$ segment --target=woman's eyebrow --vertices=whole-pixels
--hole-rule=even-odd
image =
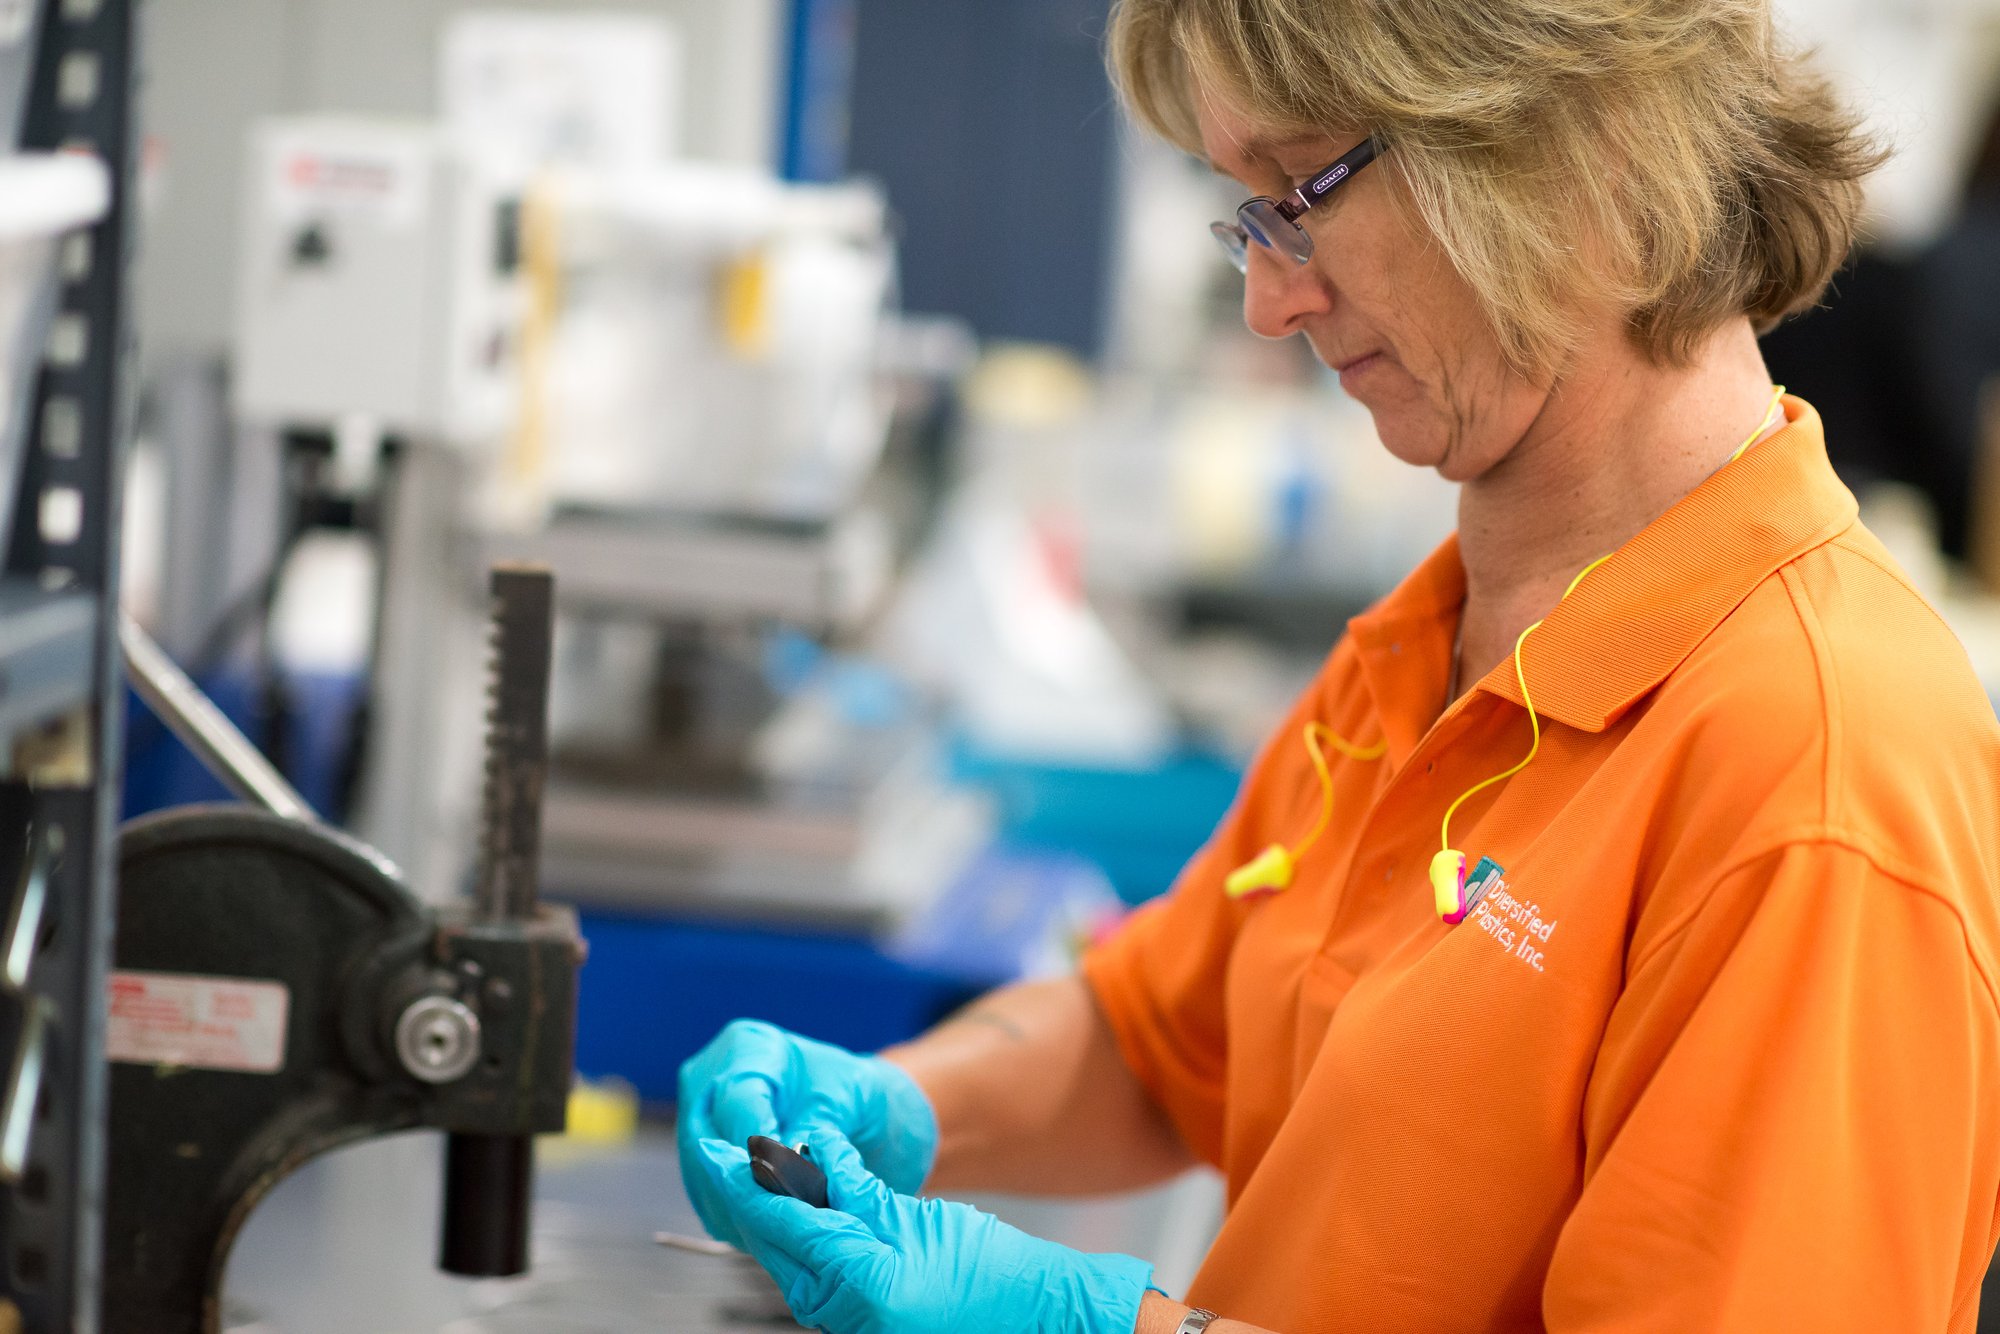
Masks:
[[[1279,156],[1289,151],[1301,151],[1307,140],[1276,142],[1265,139],[1253,139],[1239,144],[1231,144],[1235,156],[1240,165],[1247,168],[1262,166],[1275,167]],[[1234,174],[1230,169],[1204,153],[1201,160],[1210,171],[1218,175],[1229,176]]]
[[[1313,150],[1331,155],[1331,140],[1321,135],[1293,135],[1281,138],[1254,136],[1242,143],[1239,149],[1249,158],[1274,165],[1281,159]]]
[[[1231,145],[1242,165],[1247,168],[1263,167],[1283,173],[1287,165],[1298,165],[1305,157],[1313,160],[1301,170],[1310,170],[1335,156],[1330,141],[1323,136],[1298,135],[1282,138],[1255,136]],[[1234,179],[1237,174],[1205,155],[1202,161],[1213,174]]]

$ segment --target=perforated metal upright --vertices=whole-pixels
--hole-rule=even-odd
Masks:
[[[136,0],[43,0],[20,146],[23,151],[82,150],[103,159],[113,183],[111,208],[100,222],[63,243],[56,312],[29,413],[30,426],[0,585],[0,890],[10,897],[0,944],[0,1300],[0,1331],[97,1331],[106,1112],[104,1038],[121,747],[122,677],[116,653],[118,501],[130,416],[127,283],[132,233]]]

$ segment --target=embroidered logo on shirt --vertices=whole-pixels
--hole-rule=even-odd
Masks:
[[[1467,880],[1468,921],[1497,942],[1512,958],[1539,973],[1545,971],[1546,951],[1559,922],[1544,917],[1539,904],[1516,897],[1497,863],[1483,857]]]

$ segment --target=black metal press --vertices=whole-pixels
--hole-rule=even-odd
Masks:
[[[230,1247],[246,1218],[277,1181],[314,1156],[363,1139],[421,1127],[448,1131],[440,1267],[473,1277],[515,1274],[527,1268],[535,1134],[562,1130],[572,1071],[576,978],[584,950],[573,913],[538,903],[540,807],[547,765],[546,711],[553,619],[552,579],[545,570],[502,566],[491,573],[493,653],[482,844],[475,896],[445,909],[423,906],[379,854],[317,821],[270,767],[130,624],[123,635],[129,672],[149,704],[240,794],[263,808],[201,806],[135,821],[120,840],[118,933],[110,1019],[111,1080],[104,1317],[109,1334],[210,1334],[219,1329],[222,1280]]]

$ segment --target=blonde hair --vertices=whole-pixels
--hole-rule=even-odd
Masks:
[[[1631,336],[1656,362],[1684,363],[1702,337],[1731,317],[1748,314],[1760,332],[1815,302],[1856,238],[1861,180],[1883,157],[1818,77],[1776,43],[1767,0],[1118,0],[1109,34],[1112,72],[1127,103],[1148,126],[1190,152],[1202,153],[1193,100],[1200,88],[1279,136],[1372,132],[1390,148],[1380,164],[1398,172],[1418,215],[1475,293],[1515,366],[1552,372],[1578,343],[1580,313],[1598,301],[1628,312]]]

